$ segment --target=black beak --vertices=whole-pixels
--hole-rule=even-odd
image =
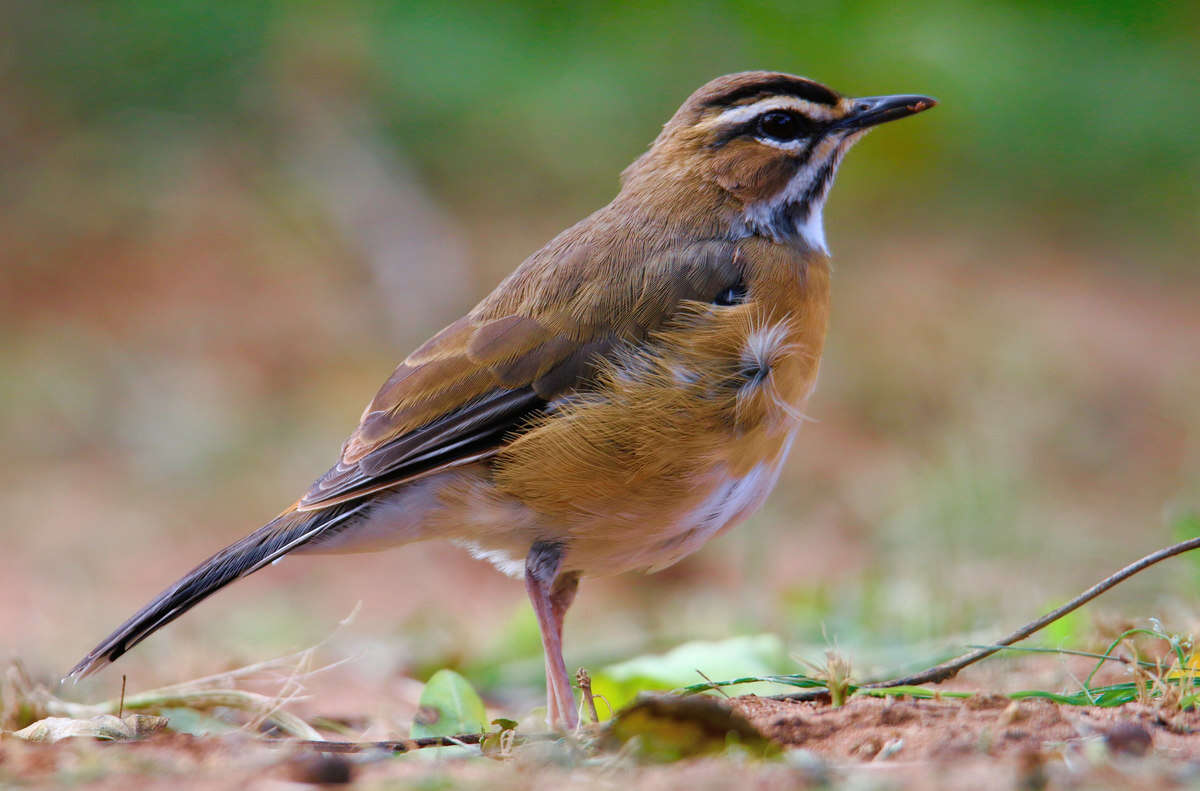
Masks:
[[[833,124],[833,128],[855,130],[859,130],[919,113],[936,105],[937,101],[931,97],[918,95],[891,95],[859,98],[853,101],[853,108],[850,114]]]

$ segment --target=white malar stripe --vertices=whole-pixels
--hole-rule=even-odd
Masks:
[[[849,148],[862,136],[863,132],[857,132],[847,135],[832,134],[821,140],[814,148],[807,162],[778,194],[770,198],[748,206],[742,220],[749,228],[776,236],[786,232],[794,232],[811,248],[829,256],[823,221],[824,204],[841,159]],[[795,222],[794,228],[777,228],[772,224],[779,218],[782,208],[798,204],[813,182],[831,161],[835,172],[830,174],[821,192],[813,197],[807,214]]]

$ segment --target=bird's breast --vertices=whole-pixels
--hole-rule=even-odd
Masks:
[[[562,541],[568,548],[568,564],[587,575],[662,568],[684,557],[720,531],[745,519],[762,504],[776,481],[803,417],[804,405],[815,381],[825,332],[829,272],[823,267],[798,272],[794,263],[781,258],[778,265],[750,282],[751,298],[738,305],[689,304],[652,336],[621,348],[602,365],[594,388],[559,399],[539,422],[501,451],[492,467],[496,489],[531,513],[537,540]]]

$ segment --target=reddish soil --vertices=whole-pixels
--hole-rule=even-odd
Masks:
[[[321,755],[293,745],[268,744],[245,735],[201,738],[165,733],[138,743],[114,744],[77,740],[51,745],[30,745],[8,737],[0,742],[0,786],[12,779],[27,787],[85,786],[89,788],[225,788],[280,789],[352,782],[357,787],[392,787],[396,781],[423,787],[496,789],[582,787],[610,788],[636,781],[638,788],[723,788],[735,784],[767,789],[851,784],[895,788],[1157,788],[1185,786],[1200,776],[1200,713],[1167,713],[1137,704],[1107,709],[1065,707],[1043,700],[1012,701],[999,695],[943,701],[858,698],[837,709],[825,703],[779,701],[749,696],[734,699],[731,705],[767,735],[789,749],[780,760],[748,763],[738,758],[710,758],[657,766],[636,766],[626,752],[596,756],[562,743],[532,742],[500,761],[435,755],[390,757],[384,754]]]
[[[1015,701],[996,695],[942,701],[857,698],[838,708],[822,703],[769,700],[750,696],[734,699],[733,706],[768,736],[784,745],[809,751],[838,771],[866,771],[893,774],[911,787],[1011,787],[1034,788],[1081,782],[1099,787],[1162,787],[1200,774],[1200,713],[1158,712],[1154,707],[1135,704],[1114,708],[1069,707],[1038,699]]]
[[[1149,707],[1094,708],[1064,707],[1041,699],[1014,701],[1000,695],[938,701],[856,698],[837,709],[826,704],[772,700],[749,696],[735,699],[735,708],[749,718],[764,734],[785,745],[807,749],[833,760],[872,760],[896,757],[907,760],[945,759],[980,753],[992,756],[1008,756],[1043,750],[1048,743],[1065,748],[1078,739],[1102,738],[1109,747],[1122,752],[1143,754],[1152,749],[1168,750],[1177,757],[1200,757],[1200,731],[1191,733],[1200,723],[1200,715],[1194,712],[1164,717]]]

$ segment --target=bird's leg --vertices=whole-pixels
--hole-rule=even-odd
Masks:
[[[548,722],[552,728],[562,728],[568,731],[574,730],[579,723],[573,694],[562,651],[562,629],[564,616],[574,598],[578,585],[579,575],[574,573],[559,575],[565,550],[562,545],[549,542],[536,542],[527,556],[525,577],[526,589],[539,623],[544,651],[547,681]]]
[[[549,670],[551,661],[555,663],[556,678],[553,683],[557,693],[561,721],[567,730],[574,730],[578,724],[578,710],[574,696],[571,679],[566,670],[562,649],[562,632],[565,613],[575,598],[579,582],[579,575],[574,573],[560,575],[556,580],[551,591],[550,599],[554,621],[555,637],[557,648],[553,653],[547,653],[547,666]],[[550,675],[548,671],[548,685]]]

